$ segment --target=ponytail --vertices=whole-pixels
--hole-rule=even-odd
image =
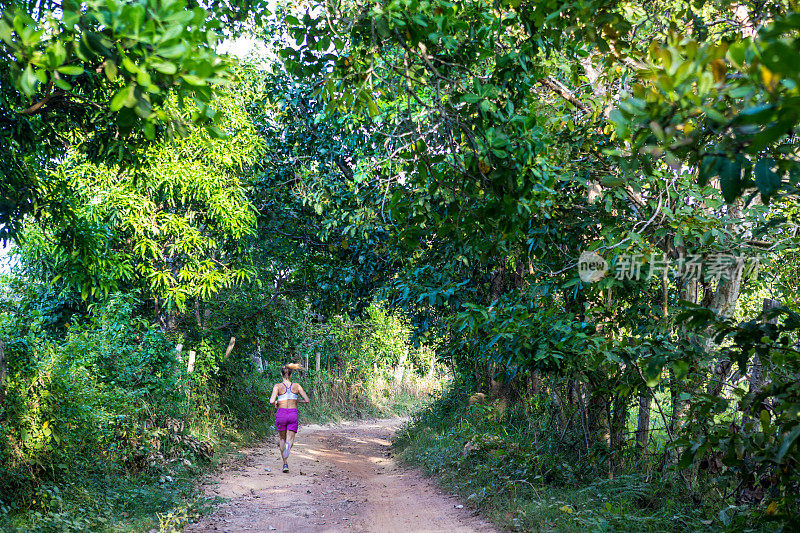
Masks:
[[[281,368],[281,375],[287,378],[291,377],[292,373],[295,371],[303,370],[302,366],[296,363],[288,363]]]

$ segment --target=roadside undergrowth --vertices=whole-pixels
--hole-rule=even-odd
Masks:
[[[615,476],[601,475],[587,462],[579,460],[569,446],[558,445],[557,436],[533,435],[527,422],[510,408],[502,413],[486,405],[468,405],[469,387],[456,382],[451,389],[413,416],[408,425],[398,433],[393,448],[401,461],[420,468],[428,475],[435,476],[445,490],[456,493],[501,529],[517,531],[717,531],[734,527],[747,529],[750,525],[738,522],[723,509],[715,508],[713,502],[699,502],[687,493],[678,476],[668,470],[652,470],[649,476],[635,472],[618,472]]]

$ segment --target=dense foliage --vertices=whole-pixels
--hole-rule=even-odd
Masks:
[[[149,426],[167,428],[167,415],[202,433],[197,413],[232,413],[233,421],[261,420],[247,399],[261,394],[257,369],[294,358],[313,368],[316,385],[340,414],[368,412],[404,386],[403,372],[434,379],[438,359],[458,378],[452,392],[421,416],[406,436],[416,461],[431,466],[413,444],[436,442],[444,455],[472,442],[492,442],[468,464],[457,454],[444,463],[454,468],[499,469],[532,491],[568,483],[590,488],[627,475],[645,502],[694,502],[698,511],[684,518],[691,527],[796,526],[800,424],[797,210],[800,20],[795,1],[643,1],[393,0],[278,5],[274,17],[259,3],[207,3],[208,11],[182,1],[63,4],[0,3],[0,168],[3,235],[16,238],[18,265],[4,297],[8,383],[0,413],[6,449],[36,479],[58,462],[47,453],[82,453]],[[239,62],[216,51],[219,39],[243,33],[264,41],[269,56]],[[67,414],[35,396],[38,390],[70,386],[80,376],[82,393]],[[46,448],[57,431],[82,425],[93,429],[61,450]],[[643,528],[665,525],[670,505],[638,515]],[[624,512],[576,524],[624,528]],[[191,349],[197,357],[194,371],[176,370]],[[517,442],[504,466],[492,451]],[[127,465],[130,442],[112,460]]]
[[[440,353],[461,372],[471,372],[477,388],[504,403],[524,402],[544,390],[555,404],[558,424],[545,431],[574,436],[567,448],[597,476],[668,467],[679,483],[699,500],[791,524],[798,518],[793,492],[797,458],[797,403],[792,386],[797,350],[796,302],[791,288],[796,247],[797,123],[795,70],[790,66],[797,51],[796,13],[791,3],[579,2],[406,2],[326,5],[323,17],[286,18],[296,42],[282,50],[289,72],[307,79],[325,76],[317,97],[330,109],[319,120],[348,113],[351,131],[369,132],[368,155],[350,159],[352,177],[365,201],[352,212],[365,237],[384,227],[388,241],[380,244],[392,269],[381,294],[414,317],[421,337],[439,338]],[[581,277],[582,251],[599,265],[594,277]],[[323,206],[342,201],[323,191],[316,201]],[[763,307],[787,306],[775,315],[760,312]],[[343,217],[333,209],[329,225],[340,224]]]

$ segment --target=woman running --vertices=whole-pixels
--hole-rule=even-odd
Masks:
[[[280,438],[280,448],[283,461],[283,472],[289,472],[288,461],[289,454],[299,427],[299,418],[297,408],[297,403],[309,403],[309,398],[299,383],[292,383],[291,378],[293,371],[303,369],[299,364],[291,363],[283,366],[281,370],[282,382],[274,385],[270,399],[270,403],[277,407],[276,418],[276,425]]]

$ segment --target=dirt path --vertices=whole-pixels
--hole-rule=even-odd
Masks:
[[[388,455],[391,435],[403,424],[402,418],[348,423],[334,426],[302,426],[290,458],[291,473],[283,474],[277,444],[271,443],[243,451],[243,456],[216,479],[207,481],[205,491],[210,496],[220,496],[226,499],[211,516],[187,528],[187,532],[223,531],[230,533],[248,531],[304,532],[364,531],[375,532],[492,532],[494,528],[476,516],[454,497],[442,494],[417,471],[400,466]]]

